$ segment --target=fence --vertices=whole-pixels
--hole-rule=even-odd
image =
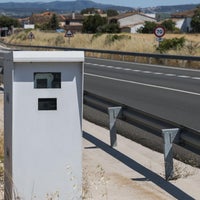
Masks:
[[[116,132],[121,133],[120,126],[116,127],[117,120],[123,122],[127,123],[135,127],[138,127],[143,130],[148,132],[148,137],[141,134],[139,141],[140,143],[146,146],[148,142],[148,146],[159,151],[164,152],[165,166],[165,175],[167,180],[173,177],[173,157],[177,158],[187,163],[200,167],[200,132],[182,125],[153,115],[133,108],[103,97],[93,94],[89,92],[85,91],[84,94],[84,105],[89,107],[97,111],[108,115],[107,120],[109,121],[106,126],[110,129],[110,143],[111,147],[115,147],[117,144],[117,137]],[[152,135],[159,137],[161,142],[162,149],[160,150],[156,147],[153,146],[158,144],[158,141],[149,141],[152,140],[156,140],[157,138],[152,139]],[[87,113],[84,113],[84,117],[89,120],[93,121],[98,114],[94,112],[92,115],[94,117],[87,117]],[[133,133],[131,133],[135,131],[130,132],[125,135],[130,139],[134,140]],[[173,154],[172,148],[176,150],[176,154]],[[126,131],[124,127],[122,131]],[[138,142],[137,138],[136,141]]]
[[[78,48],[72,48],[60,47],[48,46],[20,45],[11,44],[2,42],[2,44],[4,44],[8,46],[14,47],[18,49],[39,49],[54,50],[58,50],[71,51],[69,50],[76,51],[85,51],[86,56],[89,57],[94,57],[110,59],[115,59],[124,61],[141,62],[151,64],[160,64],[176,66],[187,67],[199,68],[200,70],[200,57],[198,56],[190,56],[176,55],[162,54],[146,53],[126,52],[117,51],[103,50],[92,49]]]

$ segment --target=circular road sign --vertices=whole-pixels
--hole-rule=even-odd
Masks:
[[[159,37],[163,37],[165,34],[165,28],[161,26],[159,26],[155,28],[154,32],[155,36]]]

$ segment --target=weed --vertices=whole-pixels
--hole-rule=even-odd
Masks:
[[[60,35],[58,35],[55,39],[55,45],[57,46],[61,45],[65,43],[64,37]]]
[[[97,33],[93,35],[91,39],[91,43],[92,42],[97,38],[103,35],[101,34],[103,33]]]
[[[106,36],[105,43],[106,44],[110,44],[116,41],[125,40],[129,39],[130,41],[131,37],[132,36],[124,35],[120,35],[116,34],[112,35],[113,34],[109,34]]]
[[[19,33],[16,37],[16,40],[22,40],[23,41],[27,40],[27,34],[25,32],[21,32],[23,33]]]
[[[200,50],[200,42],[187,41],[186,45],[185,45],[187,52],[188,50],[189,55],[193,55],[197,54],[198,50]]]
[[[176,180],[182,178],[188,178],[186,177],[191,176],[195,174],[195,170],[193,168],[192,170],[187,167],[186,165],[179,162],[175,162],[174,165],[174,173],[172,179],[172,180]]]

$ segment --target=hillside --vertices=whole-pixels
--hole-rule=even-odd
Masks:
[[[159,6],[152,8],[147,8],[141,9],[145,12],[149,12],[150,11],[154,13],[169,13],[182,12],[187,10],[191,10],[197,7],[199,5],[197,4],[186,4],[184,5],[165,6]]]
[[[120,11],[125,11],[132,10],[132,8],[124,6],[118,6],[107,4],[96,3],[92,1],[88,0],[78,0],[74,1],[65,1],[67,2],[61,1],[46,2],[22,3],[11,2],[5,3],[0,3],[0,14],[5,13],[6,15],[17,16],[27,16],[32,14],[33,13],[37,13],[45,11],[53,11],[59,13],[66,13],[74,11],[77,12],[87,8],[97,8],[105,10],[108,9],[114,9]]]
[[[170,13],[181,12],[186,10],[190,10],[198,6],[198,4],[189,4],[185,5],[167,6],[150,7],[146,8],[133,8],[125,6],[118,6],[109,4],[105,4],[97,3],[93,1],[89,0],[77,0],[73,1],[64,1],[42,2],[35,2],[31,3],[25,2],[14,2],[0,3],[0,14],[11,16],[20,17],[29,16],[33,13],[38,13],[46,11],[53,11],[59,13],[68,13],[73,11],[78,12],[79,12],[84,9],[89,8],[96,8],[105,10],[110,9],[114,9],[120,11],[118,12],[123,12],[132,10],[136,10],[140,9],[142,12],[147,13],[161,13],[159,12]]]

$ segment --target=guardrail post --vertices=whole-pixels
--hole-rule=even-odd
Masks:
[[[162,129],[162,135],[164,139],[164,153],[165,169],[165,179],[168,180],[172,179],[173,177],[174,172],[173,167],[173,156],[172,145],[175,140],[178,136],[179,130],[178,128],[173,128],[175,129]]]
[[[152,59],[153,58],[149,57],[148,62],[148,64],[151,64]]]
[[[165,59],[164,61],[164,65],[167,65],[168,63],[168,59]]]
[[[111,55],[110,59],[113,60],[113,54],[109,54]]]
[[[120,113],[122,107],[109,107],[108,110],[109,117],[109,121],[110,137],[110,146],[112,147],[116,147],[117,145],[117,141],[116,126],[116,120]]]

